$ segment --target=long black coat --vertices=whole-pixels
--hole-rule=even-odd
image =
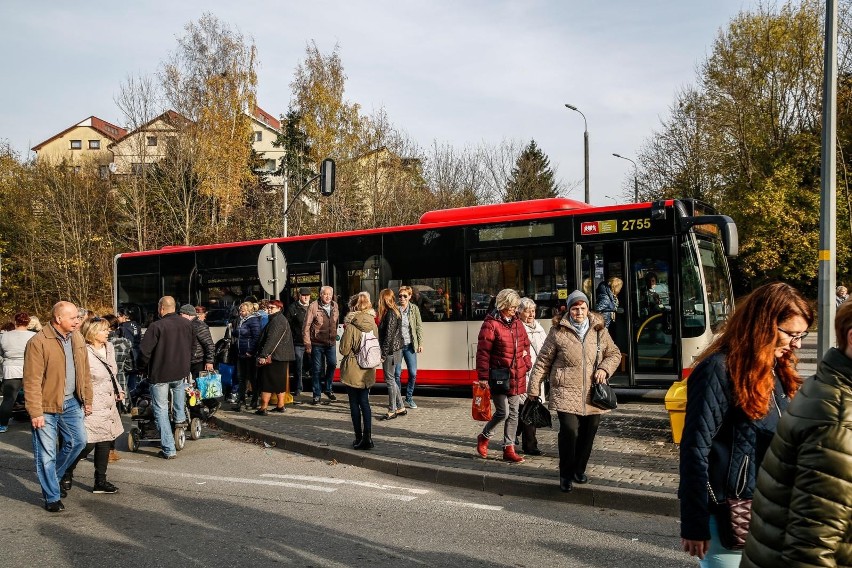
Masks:
[[[283,313],[280,311],[269,318],[268,325],[264,328],[258,341],[257,357],[265,357],[271,354],[274,361],[290,361],[295,360],[295,352],[293,342],[293,337],[290,325]]]

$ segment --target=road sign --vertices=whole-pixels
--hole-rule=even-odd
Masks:
[[[275,299],[279,299],[280,292],[283,291],[287,276],[286,258],[280,248],[277,244],[271,243],[263,246],[258,258],[258,276],[263,289]]]

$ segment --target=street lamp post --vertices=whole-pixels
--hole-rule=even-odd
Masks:
[[[565,107],[578,113],[583,117],[584,121],[584,179],[585,199],[585,203],[590,204],[589,179],[589,136],[586,117],[576,106],[566,103],[565,102]]]
[[[615,157],[629,161],[633,164],[634,168],[634,203],[639,203],[638,182],[638,167],[635,161],[629,158],[623,156],[617,153],[611,154]]]

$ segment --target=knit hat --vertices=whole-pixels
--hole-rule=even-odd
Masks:
[[[180,307],[180,314],[195,316],[197,315],[195,307],[190,304],[185,304]]]
[[[589,306],[589,301],[587,296],[582,292],[578,290],[575,290],[568,296],[566,304],[569,309],[577,302],[585,302]]]

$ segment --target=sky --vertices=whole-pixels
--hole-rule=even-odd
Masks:
[[[589,129],[591,203],[600,205],[629,201],[634,166],[611,153],[635,159],[644,142],[658,129],[679,89],[695,84],[697,67],[708,55],[719,32],[738,12],[756,9],[757,0],[517,0],[513,1],[313,0],[309,2],[234,0],[120,2],[96,0],[72,3],[49,0],[4,0],[0,6],[0,47],[3,82],[0,91],[0,140],[6,140],[25,158],[31,147],[92,115],[122,126],[123,121],[114,99],[126,77],[156,73],[188,23],[209,12],[253,40],[258,50],[258,105],[276,116],[286,113],[290,100],[290,82],[310,40],[327,54],[338,44],[347,79],[345,97],[368,113],[384,107],[391,121],[423,149],[436,142],[457,147],[500,144],[502,140],[535,141],[547,155],[568,197],[583,200],[583,116],[564,107],[569,102],[584,113]]]

